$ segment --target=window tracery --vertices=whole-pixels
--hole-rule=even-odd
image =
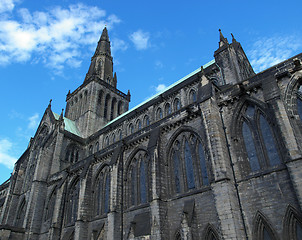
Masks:
[[[149,201],[149,193],[148,189],[149,183],[149,167],[148,156],[146,152],[142,150],[140,150],[133,156],[130,162],[130,164],[128,168],[126,176],[127,180],[127,193],[126,193],[128,201],[128,207],[134,206],[146,203]]]
[[[171,191],[175,194],[182,193],[205,186],[209,184],[208,173],[207,160],[202,143],[195,133],[190,131],[186,131],[179,134],[173,142],[170,148],[169,161],[169,166],[171,185]]]
[[[79,159],[79,149],[76,145],[72,144],[68,146],[67,149],[65,157],[65,161],[72,163],[74,163],[78,161]]]
[[[159,120],[163,118],[162,109],[159,107],[156,112],[156,119]]]
[[[97,180],[95,196],[95,212],[96,216],[109,213],[110,208],[110,201],[109,203],[110,195],[110,184],[111,180],[110,175],[110,170],[108,166],[105,166],[100,172],[98,177]]]
[[[273,129],[267,119],[262,110],[256,105],[249,104],[244,106],[241,113],[241,131],[243,142],[249,165],[251,172],[254,172],[263,169],[281,164],[281,161],[278,149],[278,143],[276,139],[276,135],[273,131]]]
[[[79,194],[80,186],[80,182],[78,178],[77,180],[75,180],[71,187],[70,186],[67,202],[66,220],[66,224],[74,224],[77,218],[78,208]]]

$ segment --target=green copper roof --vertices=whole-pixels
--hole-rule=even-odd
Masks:
[[[76,126],[75,122],[65,117],[63,117],[65,126],[65,130],[78,136],[81,137],[81,133],[80,132]],[[55,119],[58,120],[60,116],[60,115],[53,112]]]
[[[201,68],[199,68],[197,69],[179,80],[169,86],[163,90],[154,95],[148,99],[124,113],[114,119],[106,124],[104,127],[105,127],[116,121],[124,116],[137,109],[141,106],[145,104],[151,100],[154,99],[175,86],[189,78],[194,75],[201,71]],[[202,66],[203,68],[204,69],[211,65],[215,63],[215,59],[213,59],[213,60],[209,62]]]

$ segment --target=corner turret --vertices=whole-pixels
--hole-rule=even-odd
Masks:
[[[220,67],[222,74],[223,79],[225,84],[235,84],[240,82],[254,75],[254,71],[240,43],[236,41],[236,40],[232,33],[232,42],[230,45],[227,39],[223,35],[220,28],[219,30],[220,39],[219,44],[219,48],[215,51],[214,55],[216,64]]]

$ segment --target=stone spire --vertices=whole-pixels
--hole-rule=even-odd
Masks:
[[[228,45],[228,41],[227,38],[224,37],[221,31],[221,29],[219,29],[220,36],[219,47],[221,47],[225,45]]]
[[[87,74],[86,75],[84,82],[89,80],[92,77],[96,77],[99,79],[104,81],[113,86],[115,85],[113,79],[113,64],[112,60],[110,42],[107,29],[105,26],[102,33],[100,38],[95,52],[92,58],[91,59],[91,63]]]

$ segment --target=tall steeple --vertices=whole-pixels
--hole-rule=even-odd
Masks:
[[[102,34],[99,41],[95,52],[92,58],[91,59],[91,63],[87,74],[86,75],[84,82],[89,80],[93,77],[96,77],[106,82],[112,86],[116,87],[113,80],[113,59],[111,55],[111,51],[110,42],[107,29],[106,26],[103,30]]]
[[[71,93],[69,92],[66,99],[67,104],[66,106],[65,117],[75,122],[78,129],[81,133],[82,137],[87,137],[93,134],[107,124],[107,123],[128,110],[130,99],[130,94],[126,94],[117,89],[117,78],[116,74],[113,74],[113,59],[111,55],[110,41],[109,38],[107,28],[105,27],[98,42],[95,52],[91,59],[91,63],[83,84]]]

